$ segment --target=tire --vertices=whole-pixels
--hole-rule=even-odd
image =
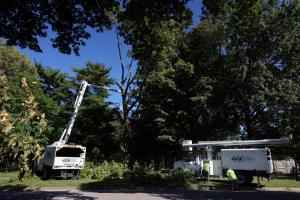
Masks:
[[[246,182],[247,185],[250,185],[252,183],[253,179],[253,175],[247,175]]]
[[[74,170],[74,177],[73,175],[72,179],[79,179],[80,177],[80,170]]]
[[[42,175],[42,179],[45,180],[49,180],[50,176],[50,173],[51,171],[49,167],[44,165],[43,168]]]
[[[246,176],[243,174],[238,174],[237,176],[237,180],[238,184],[243,185],[246,183]]]
[[[243,185],[250,185],[253,180],[253,176],[248,174],[238,174],[237,176],[237,180],[238,184]]]

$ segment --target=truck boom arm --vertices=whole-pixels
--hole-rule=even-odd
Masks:
[[[87,81],[82,81],[80,87],[79,91],[76,98],[74,105],[74,110],[70,120],[69,121],[67,126],[64,130],[59,141],[56,143],[65,144],[67,143],[69,138],[71,134],[72,129],[78,113],[78,110],[80,106],[87,87],[89,85]]]
[[[183,143],[182,147],[204,147],[223,146],[242,146],[261,145],[280,145],[289,144],[290,142],[290,138],[286,137],[283,137],[279,139],[271,139],[253,140],[240,140],[222,141],[200,141],[196,143],[192,144],[191,142],[187,142]]]
[[[62,135],[61,136],[59,141],[58,141],[54,143],[61,144],[65,144],[67,143],[69,138],[78,113],[79,108],[83,99],[83,97],[88,86],[96,87],[97,88],[102,88],[111,91],[120,93],[120,91],[118,90],[112,89],[108,87],[103,86],[103,87],[90,84],[86,81],[84,79],[81,83],[80,88],[77,95],[74,105],[74,110],[70,120],[69,121],[67,126],[64,130]]]

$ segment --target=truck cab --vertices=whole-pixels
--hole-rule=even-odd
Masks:
[[[191,155],[186,155],[180,159],[175,161],[174,164],[174,169],[185,169],[194,171],[197,175],[200,175],[201,173],[202,168],[203,164],[203,160],[202,160],[200,155],[190,154]]]

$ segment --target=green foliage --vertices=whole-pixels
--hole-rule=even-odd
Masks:
[[[51,129],[47,125],[46,115],[41,111],[47,107],[46,103],[50,100],[45,97],[40,89],[40,84],[38,74],[33,64],[32,65],[27,57],[21,54],[14,48],[6,46],[1,43],[0,54],[1,80],[0,79],[1,105],[1,131],[1,151],[0,153],[1,159],[7,163],[12,162],[16,162],[20,171],[19,178],[22,179],[27,173],[31,173],[32,165],[34,160],[40,159],[43,151],[43,145],[47,143],[48,137],[47,132]]]
[[[300,31],[299,16],[299,2],[295,1],[239,1],[235,2],[223,1],[213,6],[213,1],[204,1],[204,8],[206,12],[204,18],[213,24],[217,23],[223,27],[223,43],[218,47],[222,49],[220,60],[221,65],[218,72],[223,80],[217,80],[216,83],[226,84],[226,88],[222,87],[223,95],[227,98],[223,105],[228,110],[232,110],[231,114],[237,119],[236,124],[243,127],[248,138],[269,137],[276,137],[287,134],[287,124],[281,123],[290,117],[289,112],[290,107],[298,103],[299,83],[298,77],[290,73],[299,73],[299,64],[296,60],[294,54],[299,51],[298,45],[299,37],[296,33]]]
[[[89,165],[82,175],[102,179],[113,178],[135,180],[138,184],[150,180],[177,180],[190,179],[186,172],[172,171],[165,174],[156,169],[172,166],[174,157],[181,148],[179,144],[182,139],[203,140],[219,140],[227,138],[267,138],[275,138],[294,133],[294,142],[286,151],[286,155],[292,155],[299,160],[299,124],[300,82],[299,78],[300,26],[300,1],[267,1],[259,0],[243,1],[217,0],[203,1],[203,13],[201,22],[195,27],[187,29],[191,19],[191,12],[186,6],[187,1],[182,0],[166,3],[162,1],[124,1],[122,9],[118,2],[111,2],[102,6],[108,8],[108,13],[102,13],[104,18],[96,23],[93,19],[98,19],[94,9],[87,6],[96,3],[74,3],[66,6],[67,16],[73,12],[83,14],[81,23],[56,18],[66,22],[71,27],[79,25],[78,29],[68,32],[68,26],[62,31],[59,24],[54,31],[59,33],[54,43],[62,52],[70,53],[72,47],[76,54],[83,38],[90,37],[85,31],[87,26],[102,28],[110,27],[112,18],[116,21],[117,31],[132,48],[128,55],[136,61],[136,72],[122,63],[122,79],[118,85],[122,92],[122,113],[107,101],[108,92],[100,87],[88,89],[77,119],[80,123],[75,123],[71,141],[87,146],[88,155],[95,161],[131,159],[132,171],[117,163],[103,162],[100,167]],[[101,64],[88,62],[84,68],[74,66],[75,78],[36,63],[37,71],[25,56],[21,55],[14,49],[1,45],[0,56],[0,97],[1,121],[2,136],[10,132],[13,122],[22,117],[30,120],[24,120],[12,129],[19,133],[18,137],[25,141],[23,133],[28,133],[30,140],[36,139],[41,142],[57,140],[72,112],[72,107],[80,81],[85,80],[92,84],[100,86],[110,86],[114,81],[109,77],[110,69]],[[29,36],[20,39],[18,34],[5,36],[10,44],[18,44],[40,50],[34,37],[41,34],[29,32]],[[43,112],[48,121],[48,129],[46,138],[42,136],[39,124],[41,120],[33,117],[27,112],[31,109],[23,102],[29,102],[33,110]],[[28,97],[20,82],[25,77],[35,99]],[[60,4],[50,3],[53,8],[60,13]],[[9,12],[0,13],[4,18],[11,20]],[[13,3],[6,10],[15,10],[18,6]],[[34,21],[40,25],[47,23],[47,14],[44,22]],[[138,160],[141,165],[133,164],[133,160]],[[23,3],[31,9],[32,3]],[[42,10],[38,3],[37,11]],[[128,69],[128,75],[123,73]],[[20,146],[26,146],[20,141]]]
[[[104,88],[110,87],[110,85],[115,81],[109,77],[110,69],[103,65],[97,63],[87,62],[86,66],[82,68],[74,67],[73,70],[76,74],[74,81],[76,83],[85,80],[89,83],[97,87],[88,87],[80,109],[80,112],[77,119],[79,123],[75,123],[74,128],[70,142],[76,142],[80,141],[82,145],[87,145],[88,154],[95,160],[93,161],[112,160],[120,160],[120,146],[115,137],[115,128],[113,125],[117,120],[117,111],[106,99],[108,96],[108,90]],[[92,150],[99,152],[98,157],[93,156]]]
[[[123,163],[113,162],[115,161],[109,162],[105,161],[99,165],[96,165],[90,162],[87,162],[84,169],[81,172],[81,177],[84,178],[98,179],[105,182],[112,183],[124,183],[137,185],[158,184],[164,183],[174,185],[183,185],[193,180],[195,175],[192,171],[176,170],[154,170],[154,163],[147,165],[141,165],[136,161],[130,170],[127,165]]]
[[[114,161],[108,162],[109,161],[105,161],[100,164],[101,165],[96,165],[91,162],[86,162],[85,167],[81,172],[81,177],[85,178],[98,179],[102,180],[105,179],[122,179],[123,177],[123,175],[128,169],[126,165],[127,164],[119,163]]]
[[[2,143],[0,147],[0,154],[2,159],[8,161],[8,157],[14,158],[17,162],[20,170],[19,175],[19,180],[22,180],[26,174],[31,172],[30,163],[34,160],[39,159],[42,153],[43,148],[39,144],[43,141],[40,134],[45,130],[47,125],[45,120],[45,116],[37,110],[37,105],[34,101],[34,98],[28,85],[24,77],[22,80],[22,86],[25,92],[27,99],[24,103],[26,106],[21,114],[16,118],[14,123],[11,123],[8,117],[0,122],[4,123],[1,126],[1,137]]]
[[[78,1],[67,0],[62,2],[48,0],[41,1],[21,2],[14,2],[4,3],[0,10],[0,37],[6,38],[8,45],[17,45],[23,48],[27,47],[33,50],[41,52],[42,51],[38,43],[38,37],[46,37],[48,28],[56,33],[54,38],[51,38],[52,46],[59,49],[60,52],[69,54],[73,51],[77,55],[79,55],[79,47],[85,45],[85,40],[91,37],[89,28],[100,32],[111,28],[114,23],[119,24],[126,27],[130,26],[133,31],[132,24],[139,25],[135,30],[139,30],[141,36],[149,30],[144,27],[144,19],[149,19],[151,23],[162,19],[167,20],[171,19],[175,22],[191,21],[191,13],[186,7],[188,0],[176,0],[168,2],[158,0],[150,1],[126,0],[122,1],[114,0]],[[127,29],[123,31],[126,36],[129,32]]]
[[[170,166],[174,160],[169,158],[174,156],[181,146],[177,146],[181,138],[196,140],[220,140],[234,137],[239,139],[241,135],[250,139],[257,138],[275,138],[294,133],[298,139],[299,122],[298,113],[300,91],[299,78],[299,57],[300,7],[298,1],[255,1],[204,1],[202,20],[199,25],[188,32],[184,32],[183,26],[172,26],[170,21],[164,20],[154,23],[145,19],[145,27],[151,27],[151,31],[141,39],[137,39],[133,46],[140,49],[137,53],[133,52],[133,56],[139,60],[139,65],[144,65],[152,69],[147,71],[147,83],[144,89],[140,115],[135,124],[135,135],[132,142],[132,157],[145,162],[154,159],[156,167]],[[135,38],[139,38],[138,32],[132,31],[127,34]],[[151,38],[155,38],[159,43],[155,43]],[[296,138],[295,147],[298,142]]]
[[[7,2],[2,5],[0,12],[0,19],[1,17],[0,26],[1,33],[0,37],[4,37],[9,45],[17,45],[23,47],[23,48],[28,47],[33,50],[41,52],[42,51],[38,43],[38,37],[46,37],[49,26],[55,32],[57,33],[56,37],[51,39],[54,48],[58,48],[61,52],[70,54],[72,49],[76,55],[79,55],[79,47],[86,44],[84,40],[90,37],[90,33],[87,31],[87,27],[91,27],[101,32],[106,28],[110,28],[112,24],[110,15],[115,12],[115,10],[118,6],[118,1],[112,0],[101,0],[86,2],[67,1],[59,2],[48,0],[47,1],[17,2]]]
[[[189,170],[171,169],[164,175],[167,182],[178,184],[184,184],[190,182],[194,180],[195,176],[194,172]]]

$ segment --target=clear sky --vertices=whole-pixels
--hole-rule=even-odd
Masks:
[[[64,54],[60,53],[56,48],[52,48],[50,40],[54,35],[54,33],[50,31],[47,38],[40,38],[39,41],[40,46],[43,51],[42,53],[35,52],[31,50],[27,49],[23,49],[17,48],[22,52],[26,54],[34,63],[34,61],[41,62],[45,66],[51,67],[67,73],[72,74],[71,67],[73,66],[80,67],[84,67],[87,61],[91,61],[95,63],[100,63],[112,68],[110,76],[114,79],[119,80],[120,76],[120,63],[118,55],[116,34],[115,34],[114,30],[106,31],[102,33],[98,33],[92,30],[91,31],[91,38],[86,41],[86,46],[82,46],[80,49],[80,57],[73,54],[69,55]],[[193,19],[194,25],[198,23],[202,5],[201,0],[192,0],[187,6],[192,9],[193,13]],[[115,94],[111,93],[109,100],[115,103],[121,102],[119,94]],[[123,57],[125,57],[129,47],[123,44],[122,49]]]

